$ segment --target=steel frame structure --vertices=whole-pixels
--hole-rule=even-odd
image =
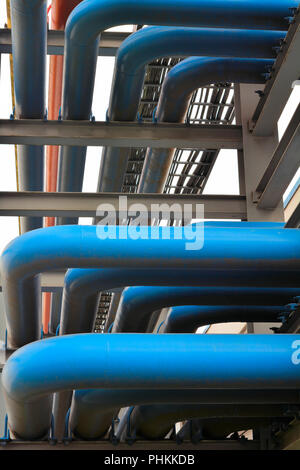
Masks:
[[[281,199],[291,173],[287,172],[293,160],[293,169],[300,162],[299,141],[299,106],[280,143],[277,136],[276,122],[290,94],[292,83],[300,77],[298,54],[300,46],[299,11],[295,16],[284,42],[278,52],[278,56],[272,71],[268,72],[266,86],[261,88],[247,85],[237,86],[230,96],[232,84],[220,84],[206,87],[194,93],[185,124],[159,124],[151,122],[163,79],[169,68],[177,63],[179,59],[165,58],[148,65],[139,112],[143,122],[126,123],[85,121],[9,120],[0,120],[0,144],[73,145],[111,145],[117,142],[118,146],[131,147],[131,152],[122,190],[119,194],[0,192],[0,215],[19,216],[55,216],[62,215],[92,217],[99,203],[107,202],[116,207],[120,193],[128,195],[128,202],[141,202],[148,208],[150,203],[205,204],[205,218],[255,220],[283,220],[283,209]],[[146,147],[177,147],[173,162],[163,195],[135,195]],[[238,155],[241,195],[231,196],[201,195],[221,148],[237,149]],[[61,444],[52,447],[45,441],[31,443],[14,441],[1,449],[57,449],[61,450],[86,449],[116,449],[110,442],[87,442],[74,441],[68,446]],[[196,446],[190,443],[183,443],[180,448],[186,450],[231,449],[258,449],[262,447],[258,441],[232,441],[202,442]],[[102,33],[98,55],[115,56],[119,46],[129,33]],[[52,292],[63,288],[64,271],[42,274],[42,290]],[[64,33],[60,31],[48,31],[48,54],[63,55]],[[166,440],[157,442],[136,442],[134,449],[161,450],[174,449],[174,442]],[[0,54],[11,54],[11,35],[9,29],[0,29]],[[104,293],[103,303],[99,308],[97,331],[102,331],[102,321],[108,310],[110,293]],[[300,202],[289,213],[287,228],[300,226]],[[285,332],[298,331],[299,325],[298,318]],[[0,348],[0,370],[6,360],[5,353]],[[259,161],[258,147],[265,152],[263,162]],[[294,441],[299,440],[299,430],[293,437]],[[127,445],[120,444],[118,449],[128,449]],[[188,155],[182,159],[183,152],[188,150]],[[292,445],[289,439],[287,447]],[[236,117],[236,125],[232,124]]]

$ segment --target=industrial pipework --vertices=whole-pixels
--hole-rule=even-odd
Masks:
[[[7,326],[7,348],[14,351],[3,368],[2,381],[10,430],[15,438],[30,440],[46,438],[53,414],[62,421],[70,404],[70,430],[81,439],[98,439],[106,436],[120,408],[128,407],[118,429],[117,439],[135,438],[162,439],[179,420],[203,419],[206,436],[226,437],[233,430],[272,424],[273,417],[289,423],[288,406],[293,405],[297,412],[300,404],[299,344],[298,335],[196,335],[194,330],[203,325],[229,321],[284,322],[294,307],[294,298],[299,296],[300,230],[284,228],[284,223],[236,222],[208,222],[179,227],[136,226],[78,226],[75,217],[57,217],[58,226],[42,228],[42,218],[27,217],[22,219],[22,235],[11,242],[1,255],[1,275]],[[169,72],[163,84],[154,120],[162,122],[184,122],[191,95],[197,88],[220,82],[263,84],[266,70],[273,66],[280,44],[284,41],[292,13],[299,6],[296,0],[226,0],[178,0],[69,0],[61,11],[59,29],[63,29],[67,17],[72,8],[65,30],[64,65],[59,57],[51,58],[49,117],[56,120],[62,98],[62,120],[90,120],[100,35],[103,31],[122,24],[151,24],[124,40],[117,54],[107,117],[111,121],[135,121],[147,66],[153,60],[167,56],[186,58]],[[45,119],[45,89],[47,30],[46,0],[11,0],[12,38],[15,84],[16,118]],[[56,180],[57,147],[49,151],[46,191],[76,191],[82,191],[86,147],[66,146],[60,149],[59,174]],[[53,308],[51,331],[57,330],[57,337],[40,340],[42,315],[40,273],[68,268],[65,278],[61,313]],[[20,190],[43,190],[44,164],[44,146],[21,145],[18,150]],[[103,150],[97,191],[121,191],[127,164],[128,148],[108,147]],[[172,159],[173,149],[148,149],[138,192],[162,192]],[[125,286],[110,334],[92,334],[100,292]],[[165,307],[172,307],[157,334],[146,334],[153,326],[154,312]],[[49,307],[44,310],[44,329],[47,333]]]
[[[52,393],[58,391],[89,388],[138,389],[219,389],[262,390],[291,389],[298,390],[300,385],[299,368],[293,360],[295,354],[294,343],[298,339],[297,335],[200,335],[106,334],[79,334],[46,339],[34,342],[21,348],[10,357],[3,370],[2,381],[10,428],[15,436],[25,439],[37,439],[43,437],[48,431],[51,419]]]

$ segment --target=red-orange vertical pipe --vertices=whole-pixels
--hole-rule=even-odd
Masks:
[[[52,55],[50,59],[49,74],[48,107],[48,118],[51,120],[57,120],[61,104],[63,69],[63,56],[58,56]],[[66,22],[70,13],[82,0],[53,0],[51,6],[51,29],[58,30],[64,30]],[[59,146],[48,146],[46,157],[46,192],[55,192],[57,188],[57,180],[58,164]],[[50,314],[51,296],[50,292],[43,295],[43,330],[47,335]],[[45,220],[45,227],[55,225],[55,217],[47,217]]]

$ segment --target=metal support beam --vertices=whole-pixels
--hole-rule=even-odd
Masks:
[[[240,126],[230,125],[226,126],[210,125],[194,125],[159,123],[111,122],[69,121],[49,121],[24,119],[22,120],[0,120],[0,144],[49,145],[92,146],[144,147],[161,148],[176,148],[191,149],[198,148],[202,149],[211,148],[217,149],[222,148],[242,149],[242,130]]]
[[[284,107],[289,97],[292,90],[292,85],[294,81],[300,79],[300,63],[299,59],[300,41],[300,13],[298,9],[298,12],[288,31],[286,38],[278,54],[277,58],[270,76],[263,91],[262,96],[252,117],[250,124],[250,128],[255,136],[266,136],[276,134],[277,122]]]
[[[115,56],[119,47],[124,39],[125,39],[132,33],[120,32],[112,32],[108,31],[102,33],[101,36],[99,48],[98,55],[105,56]],[[64,55],[64,31],[48,30],[47,49],[47,53],[50,55]],[[0,29],[0,53],[12,53],[12,49],[11,30],[7,28],[3,29]]]
[[[97,209],[100,204],[111,204],[117,214],[119,210],[119,196],[126,196],[128,208],[132,204],[140,203],[144,205],[147,212],[151,215],[151,204],[167,204],[171,206],[174,204],[180,205],[183,212],[185,205],[190,205],[192,210],[192,217],[197,218],[196,204],[204,204],[204,210],[205,218],[238,219],[246,217],[246,202],[244,196],[234,195],[184,195],[162,194],[136,194],[114,193],[59,193],[49,192],[0,192],[0,216],[44,216],[95,217]]]
[[[41,288],[42,292],[54,292],[61,291],[64,285],[64,283],[65,271],[48,271],[50,272],[42,273],[41,276]],[[0,292],[2,291],[2,287],[1,274],[0,277]]]
[[[271,160],[278,143],[278,137],[274,135],[267,137],[258,137],[253,135],[248,128],[248,122],[258,101],[258,97],[255,93],[258,87],[257,85],[247,84],[242,84],[238,86],[239,93],[236,93],[236,105],[239,109],[243,132],[243,149],[245,177],[245,185],[247,205],[247,217],[248,221],[284,221],[282,200],[274,209],[267,211],[257,206],[253,199],[253,195],[261,178],[269,164]]]
[[[300,161],[300,104],[299,104],[281,140],[278,145],[270,162],[265,172],[256,189],[255,197],[258,207],[265,209],[274,209],[282,199],[284,193],[299,167]]]

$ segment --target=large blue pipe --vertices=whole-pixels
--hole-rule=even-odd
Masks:
[[[47,0],[11,0],[12,46],[14,74],[15,112],[16,119],[42,119],[45,114],[46,55],[47,37]],[[43,191],[44,173],[44,146],[18,145],[18,167],[19,187],[20,191]],[[41,227],[43,223],[42,217],[21,217],[21,233]]]
[[[51,332],[55,333],[59,324],[61,334],[69,333],[88,332],[92,331],[97,310],[101,291],[132,285],[183,285],[196,286],[206,283],[200,273],[192,272],[188,269],[172,270],[159,270],[156,274],[153,270],[143,269],[138,270],[129,268],[125,272],[121,269],[100,270],[92,269],[69,270],[66,275],[64,285],[64,297],[61,316],[61,294],[57,294],[52,298],[51,313]],[[240,291],[233,289],[233,291],[210,287],[207,291],[202,289],[202,296],[200,301],[200,291],[195,303],[199,302],[209,305],[214,297],[218,297],[217,302],[223,305],[230,302],[239,304],[243,303],[250,304],[257,303],[261,305],[273,303],[278,305],[290,302],[293,296],[298,295],[298,290],[272,290],[258,291],[244,289]],[[283,228],[285,224],[279,223],[225,222],[217,222],[206,222],[206,226],[219,227],[233,227],[248,228],[252,227],[271,228]],[[216,278],[210,278],[211,286],[216,282]],[[257,302],[253,300],[253,296],[256,292],[258,296]],[[183,298],[188,298],[193,295],[192,291]],[[274,296],[274,300],[267,299],[269,295]],[[180,292],[176,290],[177,299]],[[225,300],[229,293],[229,300]],[[146,322],[148,317],[146,312]],[[140,312],[140,316],[144,313]]]
[[[60,321],[60,334],[91,332],[93,328],[99,302],[100,292],[130,285],[135,286],[144,286],[126,289],[123,293],[118,315],[119,331],[145,331],[150,316],[153,311],[167,306],[196,304],[209,305],[284,305],[291,302],[300,292],[300,288],[226,287],[197,287],[203,283],[203,277],[198,270],[184,269],[138,269],[128,268],[126,269],[72,269],[67,271],[64,283],[62,310]],[[152,287],[145,287],[148,283]]]
[[[247,405],[251,404],[268,406],[272,404],[300,404],[300,396],[298,391],[290,390],[206,390],[120,390],[95,389],[93,390],[78,390],[74,393],[70,415],[70,428],[77,437],[84,439],[98,439],[104,436],[111,425],[113,417],[117,416],[120,409],[130,406],[161,404],[183,404],[183,403],[207,405]]]
[[[166,319],[160,329],[159,333],[191,333],[196,331],[198,327],[209,325],[216,323],[237,322],[281,322],[284,316],[288,316],[291,311],[288,307],[280,306],[248,306],[242,305],[218,306],[188,305],[186,306],[177,306],[170,309]]]
[[[223,2],[219,0],[190,0],[164,1],[160,0],[139,2],[138,0],[86,0],[74,9],[68,20],[66,30],[63,101],[63,119],[89,119],[92,102],[99,38],[100,33],[106,29],[121,24],[150,24],[201,27],[217,27],[257,29],[270,29],[282,31],[287,30],[288,26],[287,17],[291,15],[290,8],[298,6],[296,0],[289,0],[284,2],[268,0],[263,7],[258,1],[242,1],[230,0],[226,5],[226,13]],[[61,154],[59,191],[65,190],[71,186],[76,192],[75,183],[81,185],[82,181],[85,159],[85,149],[80,149],[73,147],[66,147]],[[75,174],[74,185],[68,181],[64,181],[64,177],[72,173],[71,169]],[[72,167],[73,157],[78,163],[77,169]],[[69,219],[70,224],[77,221]],[[67,222],[59,218],[60,223]]]
[[[206,283],[200,273],[186,269],[175,270],[171,269],[157,270],[139,269],[139,270],[128,268],[126,272],[122,269],[76,269],[68,270],[65,277],[63,294],[62,315],[60,311],[60,301],[51,307],[51,330],[55,333],[60,322],[60,334],[87,332],[92,331],[100,297],[100,292],[130,285],[149,285],[180,286],[184,285],[197,286]],[[213,287],[196,289],[188,287],[177,289],[166,287],[164,297],[174,298],[175,304],[180,300],[186,303],[193,302],[209,305],[212,301],[215,305],[238,304],[282,305],[288,303],[300,292],[295,288],[284,289],[260,288],[227,288]],[[206,226],[219,227],[237,227],[244,228],[257,227],[274,229],[284,227],[284,223],[253,223],[222,221],[224,222],[206,222]],[[155,291],[150,287],[150,293],[146,288],[145,295],[152,297]],[[145,325],[148,321],[148,310],[145,310]],[[139,313],[139,317],[144,316],[144,306]],[[138,298],[143,291],[139,290],[136,293]],[[212,286],[217,280],[213,277],[211,281]],[[155,295],[159,294],[159,288]]]
[[[52,338],[34,342],[19,349],[7,361],[2,374],[2,383],[10,428],[15,435],[24,439],[36,439],[45,435],[49,427],[51,415],[51,393],[56,391],[91,388],[136,389],[237,389],[246,390],[299,389],[300,384],[298,335],[202,335],[106,334],[80,334]]]
[[[196,89],[209,84],[218,82],[241,83],[263,83],[263,76],[269,66],[271,68],[273,61],[264,59],[240,59],[207,57],[207,58],[190,57],[177,65],[171,69],[163,83],[157,108],[156,115],[157,122],[184,122],[192,94]],[[148,149],[146,155],[140,180],[138,191],[145,193],[154,193],[163,192],[165,183],[168,176],[175,149],[170,148],[168,149]]]
[[[7,324],[8,343],[10,347],[16,348],[39,338],[40,330],[40,280],[38,274],[50,270],[72,267],[95,268],[128,268],[128,264],[133,268],[172,268],[199,269],[203,285],[246,286],[250,284],[270,286],[291,287],[299,287],[300,251],[300,232],[296,229],[285,229],[253,228],[201,226],[196,224],[184,227],[139,227],[137,236],[136,228],[131,226],[108,227],[102,226],[62,226],[50,227],[29,232],[17,238],[7,245],[1,257],[1,269]]]
[[[273,46],[285,36],[285,32],[273,31],[257,31],[221,29],[158,27],[154,26],[142,29],[125,40],[120,47],[116,59],[108,115],[111,120],[122,121],[135,121],[144,81],[146,65],[158,57],[185,57],[190,55],[222,57],[273,58],[274,54]],[[197,79],[194,78],[193,89],[220,80],[225,80],[227,76],[234,81],[245,81],[260,83],[264,82],[263,74],[265,71],[264,67],[272,64],[271,59],[268,63],[260,62],[246,65],[245,63],[228,66],[221,62],[219,69],[212,64],[211,70],[206,66],[199,66]],[[99,176],[98,191],[121,191],[128,154],[128,148],[108,147],[103,151]],[[181,89],[176,100],[180,109],[186,104],[181,102]],[[224,78],[219,72],[223,68]],[[186,94],[192,93],[188,90]],[[191,84],[187,83],[188,88]]]
[[[208,287],[183,287],[181,288],[168,286],[164,287],[160,286],[127,287],[123,292],[115,318],[113,332],[134,332],[145,331],[151,315],[154,311],[167,307],[176,306],[180,306],[199,305],[199,315],[196,321],[203,325],[207,325],[207,318],[212,316],[211,321],[222,322],[231,317],[232,319],[236,315],[242,319],[244,314],[249,317],[251,311],[254,318],[261,319],[271,318],[276,322],[276,309],[271,313],[272,309],[265,308],[266,305],[283,305],[292,301],[293,297],[292,293],[299,292],[299,288],[288,289],[260,288],[246,288],[232,287],[228,288]],[[262,307],[260,314],[256,308],[259,303]],[[239,310],[238,305],[245,305],[245,309]],[[195,317],[188,317],[190,321],[195,320]],[[190,312],[187,306],[186,316]],[[201,308],[203,317],[201,317]]]

